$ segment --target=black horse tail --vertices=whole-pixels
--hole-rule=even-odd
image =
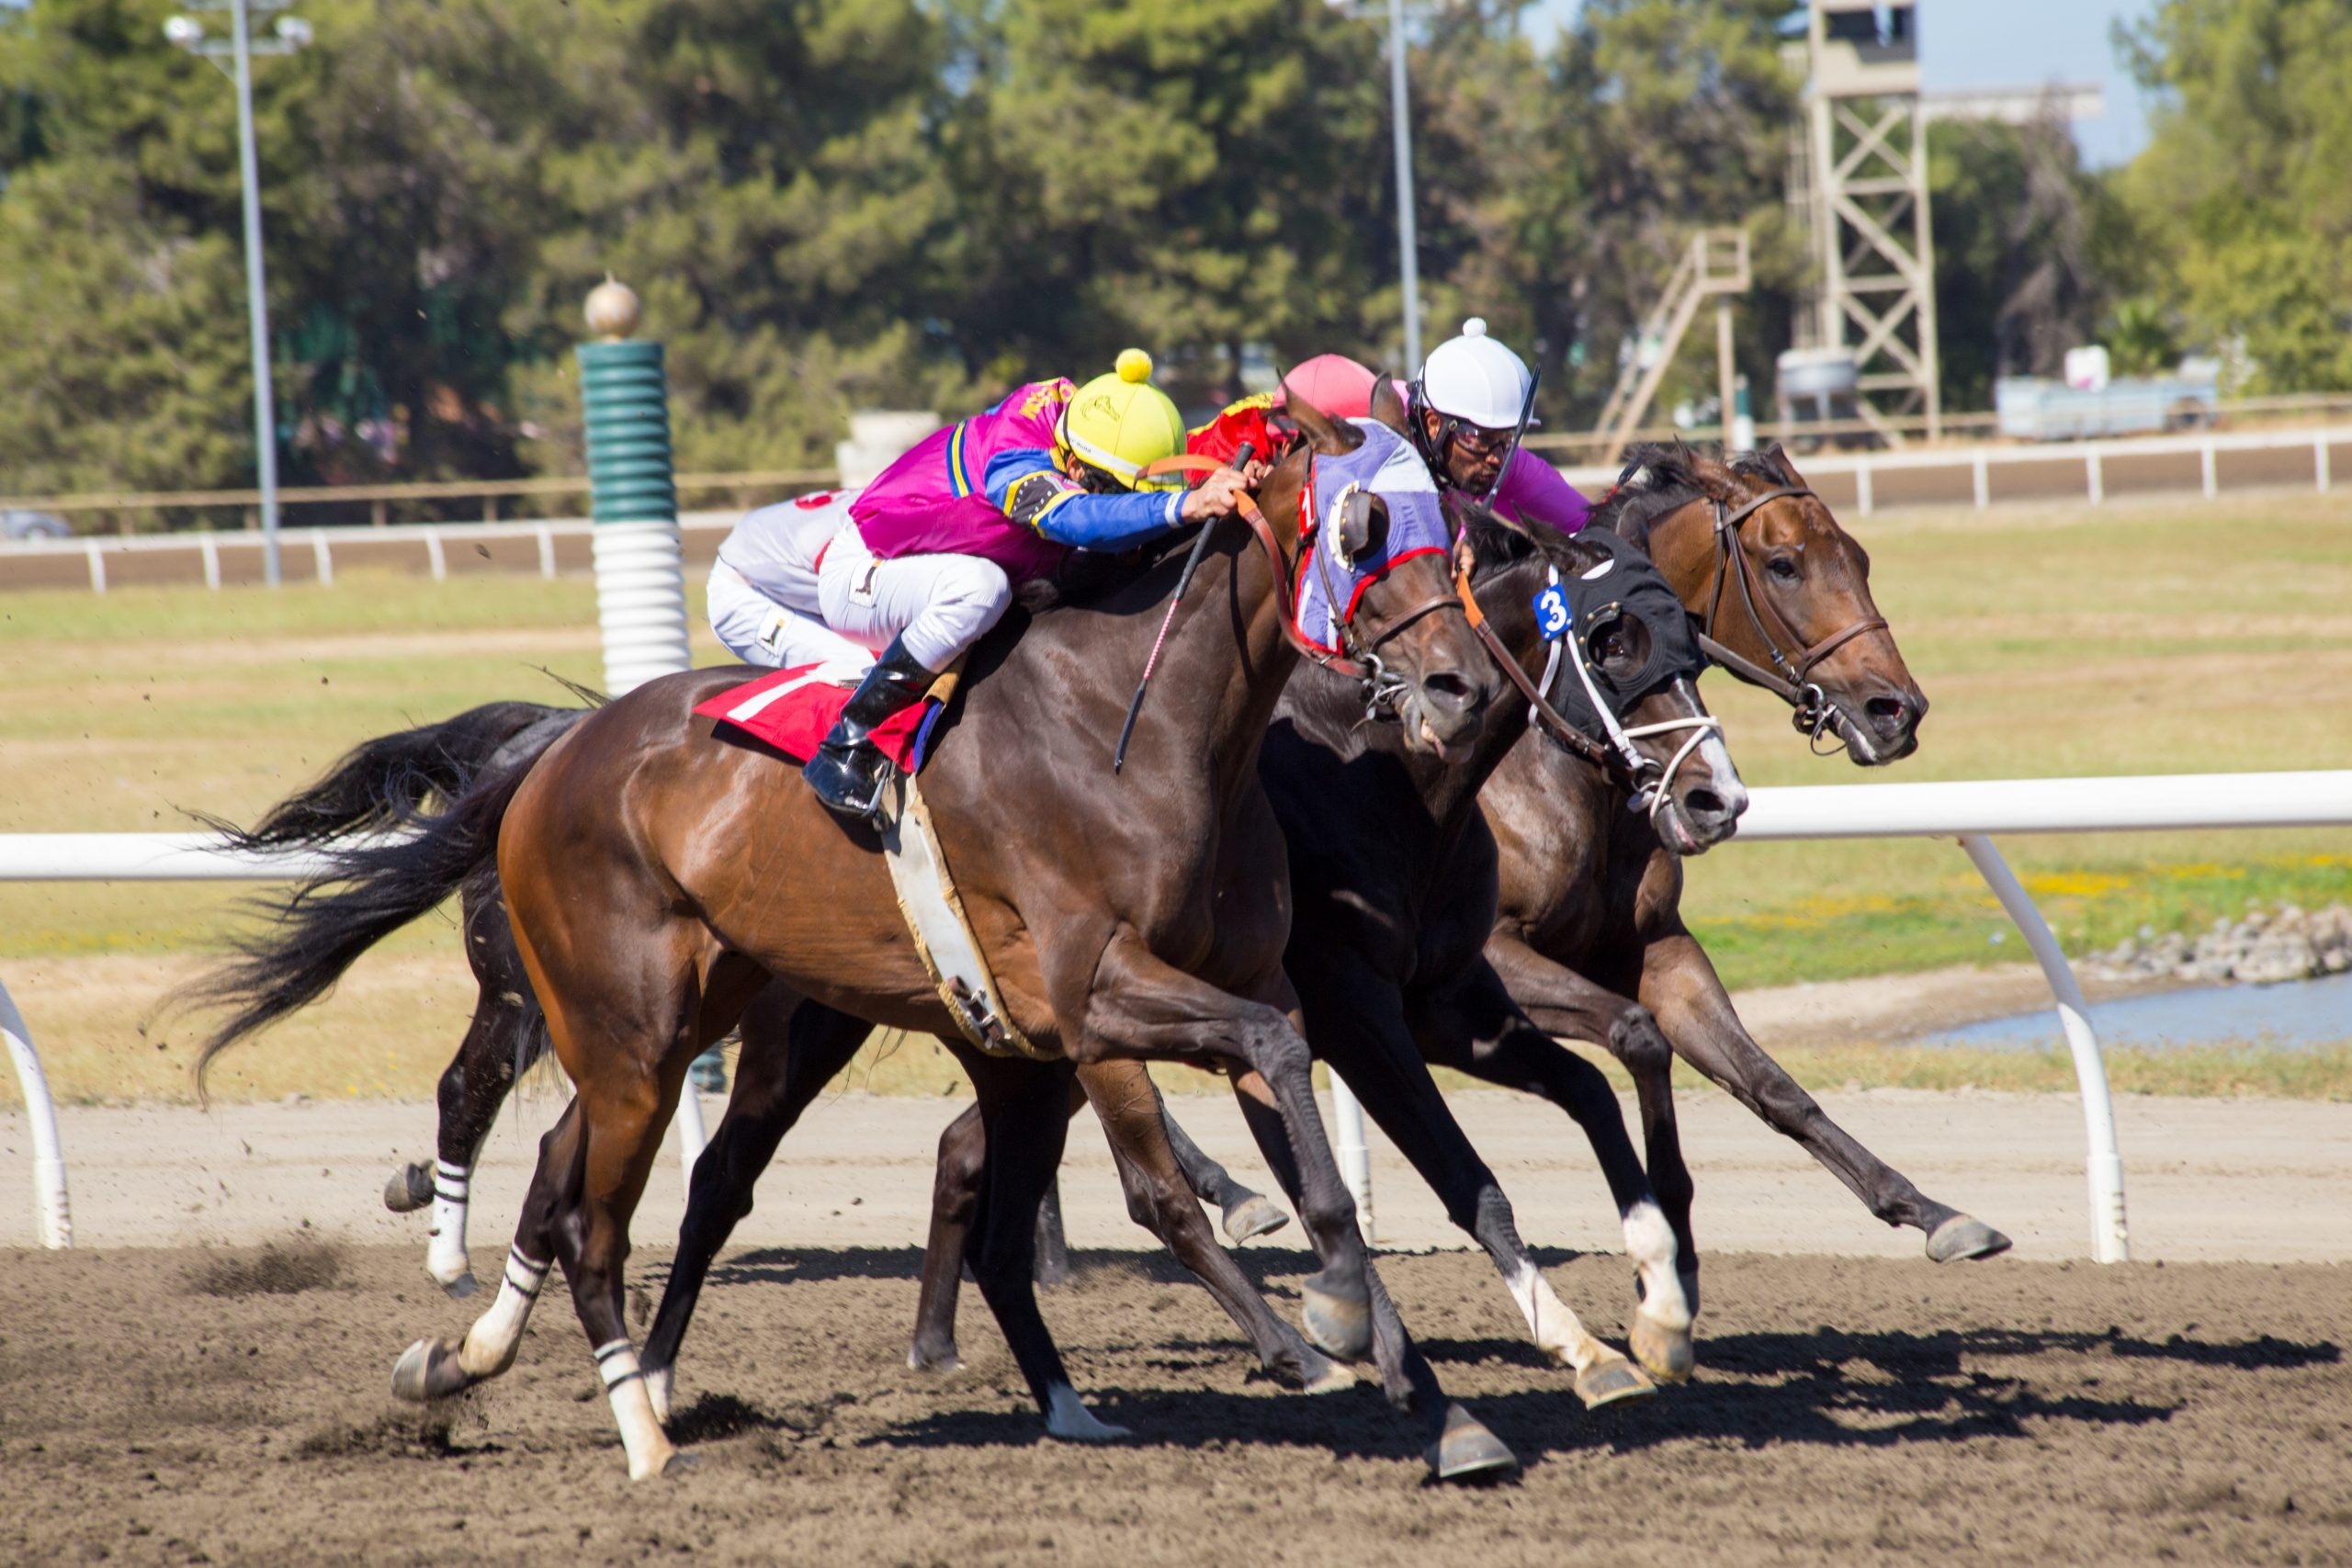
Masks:
[[[413,819],[437,802],[445,807],[461,797],[474,779],[494,764],[502,751],[541,724],[565,728],[586,710],[501,701],[473,708],[444,721],[371,739],[343,756],[318,781],[273,806],[251,829],[203,813],[198,818],[238,847],[254,850],[320,848],[352,835],[386,831]],[[594,694],[574,687],[593,705],[603,700]]]
[[[527,743],[503,745],[496,764],[472,779],[436,811],[403,811],[386,824],[393,830],[382,836],[313,846],[330,857],[332,869],[282,895],[254,899],[247,907],[270,919],[264,932],[236,942],[237,955],[171,998],[171,1008],[225,1009],[228,1016],[206,1038],[196,1064],[198,1090],[213,1060],[221,1051],[317,999],[337,982],[360,954],[394,931],[438,906],[481,869],[494,864],[499,829],[507,809],[538,758],[568,731],[579,712],[567,709],[568,721],[532,726]],[[392,736],[376,743],[397,766],[403,752]]]

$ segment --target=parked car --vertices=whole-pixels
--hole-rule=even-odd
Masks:
[[[29,509],[0,509],[0,538],[14,540],[39,538],[63,538],[72,536],[73,529],[65,520],[53,513]]]
[[[2013,439],[2046,441],[2211,428],[2218,417],[2218,367],[2210,361],[2190,361],[2175,376],[2108,379],[2101,374],[2091,386],[2074,386],[2044,378],[2015,377],[1997,378],[1995,389],[1999,434]]]

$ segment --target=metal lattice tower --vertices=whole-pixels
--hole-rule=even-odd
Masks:
[[[1810,321],[1800,328],[1799,345],[1851,349],[1859,374],[1857,412],[1892,445],[1902,444],[1894,419],[1923,419],[1930,441],[1939,434],[1939,367],[1926,141],[1914,0],[1810,0],[1804,66],[1808,76],[1804,145],[1791,181],[1791,202],[1805,214],[1819,275]]]

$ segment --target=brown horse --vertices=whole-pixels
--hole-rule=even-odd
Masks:
[[[2009,1240],[1977,1219],[1928,1199],[1847,1134],[1747,1033],[1704,953],[1679,916],[1683,846],[1665,841],[1609,770],[1536,734],[1526,735],[1487,780],[1478,800],[1500,853],[1500,890],[1484,954],[1512,998],[1549,1035],[1604,1043],[1635,1078],[1649,1176],[1667,1214],[1690,1307],[1698,1308],[1698,1256],[1690,1219],[1694,1190],[1680,1148],[1669,1079],[1677,1053],[1819,1158],[1885,1221],[1920,1227],[1935,1261],[1996,1256]],[[1801,731],[1841,735],[1857,763],[1882,764],[1911,752],[1926,705],[1868,591],[1868,558],[1777,448],[1724,465],[1677,446],[1640,448],[1592,523],[1650,549],[1676,593],[1733,667],[1747,666],[1798,706]],[[1272,746],[1265,766],[1290,846],[1302,911],[1287,963],[1306,1000],[1310,1038],[1359,1092],[1379,1063],[1360,1063],[1367,1024],[1333,1032],[1318,1023],[1318,1005],[1350,1010],[1385,985],[1380,973],[1421,973],[1422,955],[1403,953],[1330,987],[1317,980],[1338,944],[1314,929],[1314,888],[1344,886],[1347,908],[1385,913],[1342,846],[1324,870],[1307,863],[1310,846],[1329,841],[1331,818],[1293,821]],[[1414,1031],[1427,1060],[1554,1100],[1590,1131],[1589,1065],[1532,1030],[1464,1050],[1461,1029],[1419,1027]],[[941,1189],[914,1342],[918,1359],[953,1344],[955,1276],[940,1268],[957,1230],[940,1222],[970,1203],[954,1184],[974,1156],[951,1143],[978,1130],[960,1123],[943,1143]],[[1507,1204],[1468,1224],[1502,1267],[1540,1343],[1543,1315],[1520,1290]],[[1446,1159],[1414,1157],[1455,1213],[1477,1201],[1459,1147]],[[1191,1189],[1207,1197],[1231,1179],[1170,1121]],[[1672,1378],[1689,1368],[1673,1347],[1646,1333],[1634,1342],[1649,1370]],[[1442,1122],[1390,1116],[1383,1124],[1410,1156]],[[1445,790],[1477,773],[1475,766],[1439,784]],[[1393,1121],[1424,1129],[1396,1139]]]
[[[1294,658],[1285,596],[1308,452],[1339,455],[1362,436],[1301,411],[1309,438],[1268,482],[1256,542],[1235,536],[1209,554],[1170,642],[1159,700],[1145,707],[1123,775],[1108,774],[1107,748],[1179,568],[1172,558],[1097,600],[1001,628],[977,650],[960,712],[924,773],[924,792],[1015,1022],[1030,1040],[1085,1069],[1155,1060],[1209,1060],[1261,1076],[1280,1108],[1302,1175],[1301,1220],[1331,1261],[1305,1286],[1305,1317],[1325,1344],[1377,1355],[1390,1398],[1420,1416],[1442,1473],[1453,1449],[1480,1469],[1510,1463],[1508,1451],[1445,1400],[1372,1270],[1321,1127],[1280,955],[1290,912],[1278,836],[1256,776],[1256,754]],[[765,750],[719,735],[691,709],[741,677],[732,671],[667,677],[585,716],[543,750],[480,781],[416,838],[346,855],[350,953],[447,894],[494,852],[518,950],[577,1098],[546,1141],[498,1298],[459,1344],[421,1342],[401,1359],[394,1388],[412,1398],[448,1393],[506,1368],[549,1264],[560,1258],[614,1406],[634,1477],[660,1472],[673,1455],[620,1314],[628,1224],[692,1056],[728,1030],[754,994],[773,982],[849,1018],[945,1034],[954,1023],[913,952],[869,829],[834,820]],[[1028,1281],[1035,1211],[1062,1151],[1069,1067],[960,1050],[991,1133],[970,1262],[1055,1436],[1111,1437],[1078,1400],[1037,1312]],[[1455,605],[1442,560],[1408,560],[1362,599],[1381,685],[1408,744],[1443,752],[1476,731],[1498,681]]]

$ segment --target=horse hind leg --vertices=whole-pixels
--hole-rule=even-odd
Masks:
[[[1192,1191],[1202,1201],[1216,1204],[1221,1212],[1221,1227],[1236,1247],[1284,1227],[1291,1216],[1261,1194],[1237,1180],[1227,1168],[1200,1148],[1168,1111],[1163,1096],[1160,1105],[1166,1141]],[[1261,1079],[1256,1087],[1264,1089]]]

